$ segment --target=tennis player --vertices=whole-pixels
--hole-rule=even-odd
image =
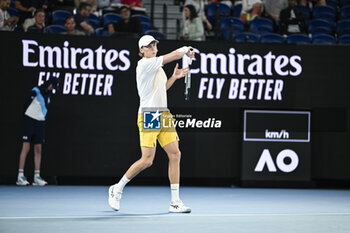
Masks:
[[[168,80],[162,66],[173,61],[181,59],[185,55],[193,59],[194,55],[190,47],[185,46],[163,56],[157,57],[157,43],[160,42],[150,35],[146,35],[141,37],[138,43],[141,58],[138,62],[136,70],[137,87],[140,100],[140,105],[138,113],[138,122],[141,150],[142,153],[141,158],[131,165],[119,182],[109,187],[109,197],[108,202],[112,209],[118,211],[120,207],[120,202],[124,186],[139,173],[145,169],[151,166],[155,156],[157,139],[167,154],[169,159],[168,174],[170,182],[171,192],[171,199],[169,212],[176,213],[190,213],[191,209],[183,204],[179,196],[180,170],[180,160],[181,154],[179,148],[179,138],[173,124],[171,128],[162,128],[158,130],[145,130],[143,124],[143,111],[150,108],[155,109],[162,109],[158,113],[162,119],[173,120],[171,115],[167,108],[167,95],[166,91],[173,85],[176,80],[185,76],[189,71],[188,67],[181,69],[176,65],[172,76]]]

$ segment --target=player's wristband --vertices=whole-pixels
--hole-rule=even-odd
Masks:
[[[179,52],[181,52],[185,54],[189,51],[189,47],[188,46],[184,46],[176,50]]]

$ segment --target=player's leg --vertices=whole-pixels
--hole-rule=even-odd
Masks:
[[[20,155],[19,162],[19,168],[17,180],[16,184],[19,185],[28,185],[29,183],[24,175],[24,170],[26,159],[27,156],[30,149],[30,142],[23,142],[23,143]]]
[[[40,170],[42,155],[42,144],[35,144],[34,147],[34,165],[35,169],[34,174],[34,180],[33,185],[36,186],[44,186],[48,183],[43,179],[41,178],[40,174]]]
[[[139,173],[145,169],[151,166],[155,157],[156,147],[147,147],[141,146],[141,150],[142,154],[141,158],[134,163],[135,164],[132,164],[125,174],[126,177],[130,180],[136,176]]]
[[[110,186],[109,191],[109,204],[111,208],[117,211],[119,210],[120,206],[120,198],[121,200],[123,190],[126,184],[133,178],[142,171],[147,168],[151,166],[155,157],[156,147],[149,147],[141,146],[141,151],[142,153],[141,158],[132,164],[124,175],[117,184]]]
[[[179,145],[177,140],[176,140],[164,146],[163,148],[167,154],[169,159],[168,171],[168,175],[170,183],[171,184],[179,184],[180,178],[180,165],[181,153],[179,149]]]
[[[23,142],[22,147],[21,153],[20,154],[19,165],[19,169],[24,169],[25,165],[26,158],[30,149],[30,143],[28,142]]]
[[[35,144],[34,147],[34,166],[36,171],[38,170],[40,171],[41,162],[42,154],[42,145],[40,144]]]
[[[180,176],[180,167],[181,153],[179,149],[179,145],[178,140],[169,143],[162,147],[167,153],[169,160],[168,175],[169,177],[171,189],[171,201],[170,203],[169,212],[178,213],[188,213],[192,212],[190,208],[184,205],[179,196]]]
[[[43,121],[35,121],[35,128],[33,137],[34,147],[34,165],[35,169],[34,174],[34,178],[33,185],[36,186],[43,186],[47,185],[47,182],[43,179],[41,178],[40,174],[40,170],[42,158],[42,145],[44,142],[45,122]]]

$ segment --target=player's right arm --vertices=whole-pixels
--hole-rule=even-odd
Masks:
[[[189,50],[193,47],[187,46],[183,46],[185,47],[182,47],[165,55],[164,56],[163,61],[163,65],[164,65],[173,61],[181,59],[185,54],[190,57],[192,56],[192,52]]]

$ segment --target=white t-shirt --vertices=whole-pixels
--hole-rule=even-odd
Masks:
[[[161,57],[145,58],[139,59],[136,69],[137,88],[140,99],[140,105],[138,113],[142,113],[142,108],[148,108],[167,109],[167,99],[166,88],[167,76],[162,68],[163,64],[163,56],[159,56]]]
[[[4,21],[10,18],[10,17],[9,13],[5,10],[0,9],[0,30],[11,30],[11,28],[10,27],[6,25],[5,27],[4,22]]]

